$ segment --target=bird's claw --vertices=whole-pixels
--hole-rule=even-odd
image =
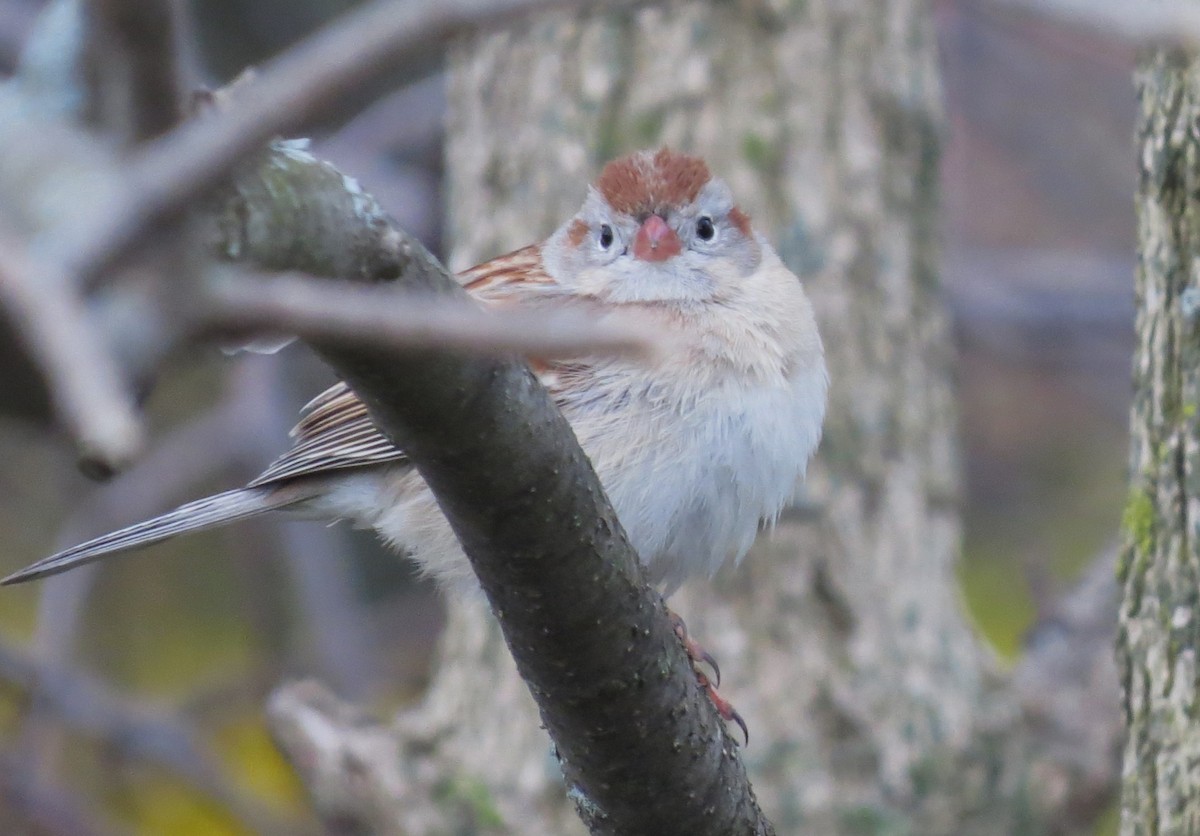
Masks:
[[[704,648],[690,638],[686,625],[682,618],[672,610],[668,610],[676,634],[683,644],[688,657],[693,663],[703,662],[712,670],[714,687],[720,687],[721,675],[719,666],[715,658]]]
[[[697,646],[698,654],[698,658],[706,664],[712,669],[714,675],[713,688],[719,688],[721,681],[721,674],[719,666],[713,656],[707,650]]]
[[[721,680],[720,668],[714,657],[690,637],[683,619],[672,610],[668,610],[674,629],[695,669],[695,675],[698,683],[705,691],[722,719],[736,724],[743,733],[744,745],[748,745],[749,739],[748,727],[744,720],[731,704],[717,693]],[[713,671],[712,679],[697,666],[701,661]]]
[[[696,671],[696,677],[699,684],[704,689],[719,715],[724,721],[735,723],[742,732],[744,740],[743,746],[748,746],[749,738],[748,726],[740,715],[734,708],[731,703],[720,696],[716,691],[716,687],[703,672]]]

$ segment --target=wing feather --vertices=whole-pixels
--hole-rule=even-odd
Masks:
[[[365,405],[345,383],[339,382],[316,397],[302,409],[299,421],[292,431],[293,446],[250,483],[250,487],[282,482],[297,477],[337,470],[403,462],[407,458],[373,423]],[[532,245],[473,267],[458,275],[459,280],[472,295],[489,305],[500,305],[544,293],[556,284],[543,268],[539,245]],[[553,364],[538,362],[534,368],[548,388],[554,387],[557,381]]]
[[[520,300],[534,295],[543,294],[557,284],[543,267],[540,246],[535,244],[498,257],[464,271],[458,275],[459,281],[473,296],[487,304],[494,304]]]
[[[404,453],[393,445],[374,425],[365,406],[345,383],[339,382],[322,393],[302,410],[300,421],[292,431],[294,446],[275,461],[249,485],[256,486],[283,481],[300,476],[335,470],[387,463],[399,463],[405,459]]]

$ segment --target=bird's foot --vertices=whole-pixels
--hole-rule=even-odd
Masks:
[[[716,687],[701,670],[696,670],[696,677],[699,684],[706,692],[721,718],[727,722],[734,722],[742,732],[744,740],[744,745],[748,745],[749,739],[748,727],[744,720],[734,708],[731,703],[720,696],[717,692]]]
[[[675,631],[682,643],[693,666],[698,684],[706,693],[722,719],[736,724],[742,732],[745,745],[748,745],[749,737],[748,728],[744,720],[733,707],[731,703],[720,696],[717,692],[721,676],[719,667],[714,657],[689,636],[686,625],[681,617],[672,610],[668,609]],[[699,667],[701,663],[708,666],[714,675],[712,679]]]

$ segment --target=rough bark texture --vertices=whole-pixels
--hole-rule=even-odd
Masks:
[[[1137,278],[1137,345],[1134,367],[1135,394],[1132,413],[1131,492],[1125,516],[1126,545],[1119,571],[1123,592],[1118,650],[1129,736],[1125,749],[1122,824],[1124,834],[1194,833],[1200,830],[1200,728],[1195,720],[1198,695],[1197,651],[1200,647],[1200,556],[1195,529],[1200,513],[1200,426],[1196,408],[1200,398],[1200,290],[1196,286],[1200,232],[1197,196],[1200,185],[1200,62],[1181,53],[1161,52],[1144,58],[1136,79],[1141,103],[1138,131],[1139,188],[1136,199],[1140,256]]]
[[[782,832],[1009,832],[1021,822],[1022,757],[1009,757],[1016,706],[990,682],[991,665],[962,615],[953,570],[958,541],[956,439],[948,368],[950,344],[932,265],[938,86],[928,10],[920,2],[683,3],[589,16],[544,18],[524,32],[470,41],[459,48],[452,64],[448,165],[456,268],[543,236],[578,206],[586,182],[604,160],[631,149],[665,143],[705,155],[814,295],[834,380],[825,443],[809,480],[809,519],[789,518],[736,571],[723,574],[715,587],[697,581],[671,602],[724,667],[724,692],[747,718],[755,742],[744,753],[760,798]],[[554,779],[528,696],[507,684],[514,675],[483,610],[456,603],[426,709],[463,754],[462,768],[518,808],[552,807]],[[534,825],[522,817],[516,832],[564,833],[559,819]]]

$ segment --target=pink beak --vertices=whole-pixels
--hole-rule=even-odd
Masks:
[[[682,252],[679,238],[662,217],[653,213],[643,222],[636,235],[633,245],[633,253],[635,257],[650,262],[664,261]]]

